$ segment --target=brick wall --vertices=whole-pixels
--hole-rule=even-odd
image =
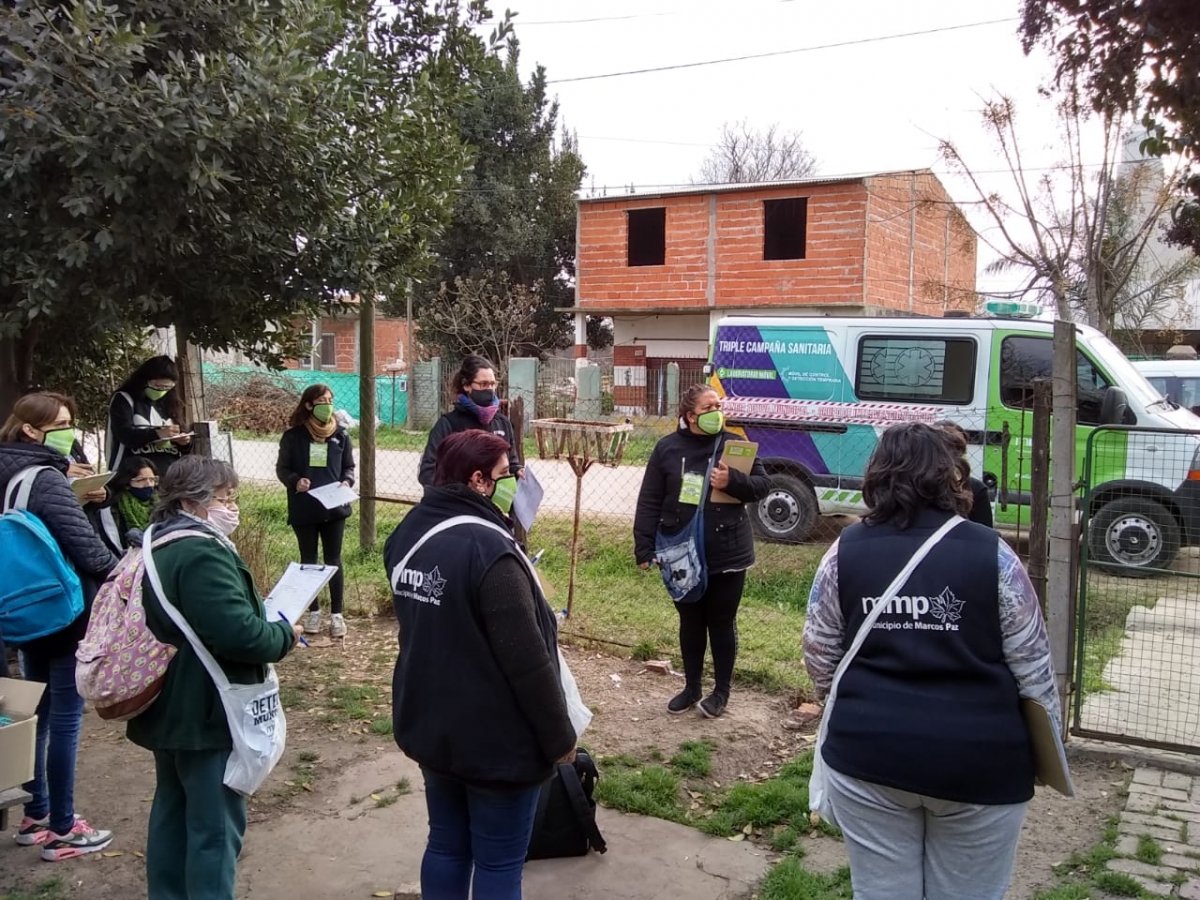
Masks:
[[[320,363],[322,368],[338,372],[355,373],[359,371],[358,339],[359,321],[353,317],[327,317],[321,320],[320,330],[322,335],[333,335],[335,351],[333,359],[322,357]],[[386,367],[407,354],[406,338],[407,324],[404,320],[380,317],[375,321],[375,334],[376,374],[383,373]],[[306,336],[311,334],[311,323],[307,322],[297,326]],[[293,369],[300,368],[299,361],[289,360],[286,367]],[[321,345],[328,347],[327,337]]]

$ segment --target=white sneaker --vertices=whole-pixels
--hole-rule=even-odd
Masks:
[[[305,620],[304,631],[306,634],[315,635],[320,634],[322,626],[322,615],[319,609],[309,613]]]
[[[347,628],[343,614],[335,613],[331,615],[330,634],[331,638],[344,638],[347,632]]]
[[[94,829],[83,819],[76,816],[72,830],[66,835],[51,834],[44,843],[41,855],[43,860],[52,862],[70,859],[105,849],[112,842],[112,831]]]

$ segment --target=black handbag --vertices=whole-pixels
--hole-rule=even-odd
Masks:
[[[594,762],[586,750],[579,748],[573,764],[558,764],[556,773],[541,787],[527,859],[528,860],[583,856],[592,848],[603,855],[608,847],[596,824],[596,803],[592,797],[599,774]]]

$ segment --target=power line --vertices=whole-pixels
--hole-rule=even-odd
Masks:
[[[899,39],[951,32],[1000,24],[1018,22],[1017,17],[1001,19],[935,28],[926,30],[873,37],[791,49],[774,51],[710,60],[591,75],[547,80],[547,84],[561,84],[686,69],[817,51],[863,45]]]

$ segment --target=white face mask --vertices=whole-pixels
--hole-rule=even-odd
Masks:
[[[208,521],[224,535],[231,536],[236,530],[240,522],[240,511],[236,508],[230,509],[222,505],[207,508]]]

